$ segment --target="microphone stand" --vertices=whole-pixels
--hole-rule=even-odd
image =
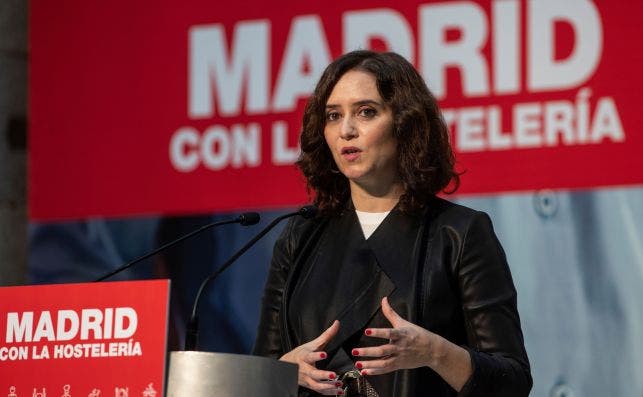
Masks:
[[[259,222],[259,214],[255,212],[248,212],[242,214],[236,218],[228,220],[215,222],[205,225],[177,239],[165,244],[158,248],[121,266],[118,268],[98,278],[93,282],[99,282],[104,280],[127,269],[133,265],[150,257],[183,241],[193,236],[213,227],[223,225],[235,223],[239,223],[244,226],[253,225]]]
[[[198,309],[201,297],[207,285],[214,280],[252,246],[280,222],[285,219],[298,215],[300,215],[307,219],[314,217],[317,211],[316,207],[312,206],[305,206],[298,210],[298,211],[282,215],[276,218],[267,226],[227,260],[219,269],[205,279],[200,286],[195,299],[191,316],[187,327],[185,345],[185,350],[190,351],[195,350],[198,342]]]

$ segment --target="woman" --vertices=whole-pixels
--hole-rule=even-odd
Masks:
[[[313,220],[291,220],[276,244],[265,292],[255,353],[299,364],[300,395],[306,395],[453,396],[527,396],[532,383],[516,306],[516,294],[506,260],[487,215],[437,198],[435,194],[448,188],[457,189],[459,183],[447,130],[435,100],[412,65],[398,54],[354,51],[339,58],[327,67],[306,107],[301,138],[302,153],[298,163],[321,214]]]

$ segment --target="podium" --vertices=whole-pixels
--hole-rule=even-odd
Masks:
[[[164,391],[167,357],[167,333],[170,280],[149,280],[145,281],[129,281],[4,287],[0,288],[0,396],[90,396],[94,397],[131,396],[162,397]]]
[[[236,396],[253,397],[257,396],[296,397],[298,392],[298,369],[296,365],[267,358],[244,355],[190,351],[176,351],[170,353],[170,360],[167,387],[167,397],[206,397],[215,396],[220,397]]]
[[[12,287],[0,287],[0,392],[13,396],[54,396],[66,395],[98,397],[103,396],[186,397],[215,396],[254,396],[297,397],[297,365],[268,358],[233,354],[188,351],[172,352],[167,362],[167,331],[170,280],[150,280]]]
[[[255,396],[296,397],[298,393],[298,370],[296,365],[267,358],[243,355],[189,351],[170,353],[168,365],[167,338],[169,280],[68,284],[10,287],[0,287],[0,392],[10,396],[40,396],[81,395],[93,397],[108,396],[180,397],[221,396]]]

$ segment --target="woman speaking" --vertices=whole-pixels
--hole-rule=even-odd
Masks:
[[[516,293],[505,256],[494,232],[488,215],[435,197],[440,191],[454,192],[460,184],[446,126],[433,96],[411,64],[398,54],[356,51],[341,56],[327,67],[306,106],[300,140],[302,153],[297,163],[319,209],[319,216],[309,220],[293,218],[276,243],[263,300],[255,353],[298,364],[300,395],[401,396],[528,396],[532,381],[516,306]]]

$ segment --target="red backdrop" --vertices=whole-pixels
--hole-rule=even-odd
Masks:
[[[460,169],[466,170],[460,193],[474,193],[634,184],[643,183],[643,137],[636,128],[643,123],[637,92],[643,88],[643,49],[641,44],[643,3],[529,1],[431,2],[400,1],[392,5],[384,1],[334,3],[287,1],[281,3],[252,1],[236,8],[209,1],[130,1],[92,2],[77,0],[61,3],[32,0],[30,11],[30,136],[29,201],[32,221],[158,213],[181,214],[245,208],[269,208],[296,205],[307,200],[303,183],[293,164],[304,101],[326,62],[355,47],[396,50],[408,57],[419,69],[440,101],[452,131]]]

